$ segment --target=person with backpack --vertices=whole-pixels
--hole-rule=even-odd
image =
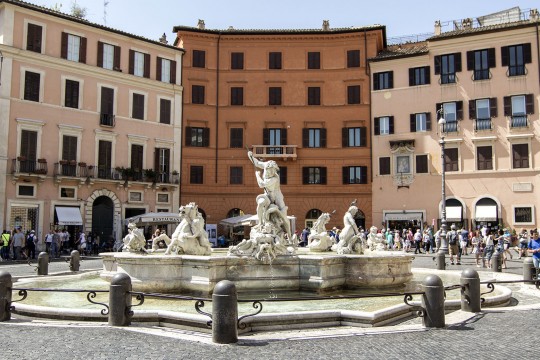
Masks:
[[[456,261],[457,265],[461,265],[460,261],[459,250],[459,238],[458,234],[456,230],[456,227],[453,223],[451,226],[451,231],[449,231],[446,235],[446,239],[447,239],[451,265],[454,265],[454,254],[456,257]]]
[[[34,230],[31,230],[29,234],[26,239],[26,252],[27,258],[35,259],[36,247],[37,237]]]

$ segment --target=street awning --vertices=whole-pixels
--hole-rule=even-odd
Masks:
[[[58,221],[58,225],[65,225],[63,226],[72,225],[81,225],[83,224],[81,215],[79,207],[55,207],[56,212]]]
[[[180,218],[179,213],[167,212],[151,212],[149,213],[142,214],[127,218],[124,220],[125,226],[129,223],[133,223],[137,225],[137,226],[174,224],[180,223],[181,219]]]
[[[415,220],[422,221],[423,214],[418,212],[389,212],[384,214],[384,220],[387,221],[410,221]]]
[[[483,205],[479,206],[476,206],[475,216],[475,220],[478,221],[497,221],[497,207],[493,205]]]
[[[455,221],[459,222],[462,221],[462,207],[460,206],[447,206],[446,209],[446,220],[449,221]]]

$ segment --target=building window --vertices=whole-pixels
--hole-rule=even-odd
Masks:
[[[120,55],[121,51],[120,47],[108,44],[102,42],[98,42],[98,47],[97,66],[100,67],[111,70],[115,70],[120,71]]]
[[[240,52],[235,52],[231,53],[231,69],[236,70],[240,70],[244,69],[244,53]]]
[[[40,100],[40,74],[35,72],[25,71],[25,79],[24,96],[24,100],[39,102]]]
[[[105,87],[101,87],[101,98],[100,111],[101,109],[100,118],[100,125],[109,126],[114,126],[114,89]]]
[[[458,132],[458,121],[463,119],[463,101],[456,101],[458,102],[436,103],[436,111],[439,111],[442,106],[443,110],[444,118],[445,119],[444,132]]]
[[[493,159],[492,146],[478,146],[477,149],[477,170],[493,170]]]
[[[72,187],[60,187],[60,198],[67,199],[75,199],[76,192],[76,188]]]
[[[428,66],[423,66],[425,67],[421,67],[411,68],[409,70],[409,86],[414,86],[430,84],[430,67]]]
[[[64,176],[76,176],[77,171],[76,170],[77,150],[78,138],[75,136],[62,135],[62,160],[71,162],[60,166],[60,174]]]
[[[77,81],[66,79],[65,84],[65,96],[64,103],[65,107],[75,108],[78,109],[79,107],[79,82]]]
[[[347,103],[350,104],[360,104],[360,85],[353,85],[347,87]]]
[[[143,196],[142,192],[134,191],[129,191],[129,202],[142,202],[143,200]]]
[[[428,163],[428,156],[427,154],[424,154],[420,155],[416,155],[415,161],[416,167],[415,172],[419,174],[422,173],[427,173],[429,172]]]
[[[273,106],[277,106],[282,105],[282,88],[280,87],[269,87],[269,105]]]
[[[367,166],[350,166],[348,167],[343,167],[343,184],[367,184]]]
[[[263,145],[268,146],[267,150],[267,154],[283,154],[283,149],[282,145],[287,145],[287,128],[267,128],[263,130]]]
[[[205,51],[201,50],[193,50],[192,55],[193,53],[193,61],[192,66],[198,68],[205,68]]]
[[[366,127],[356,127],[354,128],[342,128],[342,147],[367,147],[366,134]]]
[[[347,53],[347,68],[353,68],[360,67],[360,50],[348,50]]]
[[[107,179],[113,179],[112,166],[112,142],[104,140],[99,140],[98,147],[98,178]]]
[[[523,44],[508,46],[501,47],[502,66],[508,66],[507,76],[515,76],[526,75],[526,71],[525,64],[531,63],[532,59],[531,54],[531,43],[526,43]]]
[[[156,172],[156,178],[158,183],[169,183],[170,176],[169,171],[170,173],[170,152],[171,152],[169,148],[155,148],[154,159],[154,169]]]
[[[514,219],[514,224],[525,225],[534,225],[534,209],[532,206],[522,205],[514,205],[513,207]]]
[[[191,127],[186,127],[186,141],[185,145],[193,147],[209,147],[209,128]]]
[[[392,116],[386,116],[382,117],[376,117],[374,120],[374,134],[377,135],[384,135],[393,134],[394,132],[394,117]]]
[[[320,52],[308,52],[308,69],[320,69]]]
[[[390,157],[380,157],[379,160],[379,175],[389,175],[391,174]]]
[[[156,80],[163,82],[172,84],[176,83],[176,62],[168,59],[160,58],[162,57],[157,57],[156,76]]]
[[[287,167],[285,166],[280,166],[279,169],[280,184],[282,185],[286,185],[287,183]]]
[[[190,183],[193,184],[203,184],[203,166],[190,166]]]
[[[303,147],[316,148],[322,148],[326,147],[326,128],[303,128]]]
[[[388,72],[384,72],[374,73],[373,78],[374,86],[374,90],[380,90],[389,89],[393,88],[393,71],[386,71]]]
[[[281,69],[282,67],[282,53],[280,52],[270,52],[269,55],[269,69]]]
[[[486,80],[490,78],[490,70],[488,69],[495,67],[495,51],[495,48],[486,49],[467,52],[467,71],[473,71],[473,80]]]
[[[469,100],[469,118],[475,120],[474,128],[476,131],[481,130],[492,130],[492,124],[491,117],[497,117],[497,98],[492,98],[491,99],[487,99]]]
[[[164,204],[169,203],[169,194],[167,193],[157,193],[157,200],[156,198],[157,203],[160,203]],[[157,212],[168,212],[168,210],[161,209],[157,209]]]
[[[42,36],[43,30],[42,26],[36,25],[37,24],[28,23],[27,30],[27,41],[26,50],[32,51],[34,52],[41,53],[42,47]]]
[[[144,154],[144,146],[140,144],[131,144],[130,166],[133,171],[133,180],[142,181],[143,172]]]
[[[205,86],[199,85],[192,85],[192,104],[204,104],[205,102]]]
[[[233,148],[243,148],[243,128],[231,128],[230,131],[230,147]]]
[[[18,197],[35,197],[35,186],[31,185],[18,185],[17,188],[17,193]]]
[[[327,167],[303,167],[303,184],[326,184]]]
[[[26,130],[22,129],[20,135],[20,143],[19,156],[23,159],[19,161],[19,172],[33,173],[36,169],[37,152],[38,150],[37,146],[38,132],[30,130]]]
[[[159,118],[160,123],[165,124],[171,124],[171,100],[167,99],[160,99],[160,113],[159,111],[160,116]]]
[[[149,78],[149,67],[150,55],[139,52],[138,51],[130,50],[130,74],[141,77]]]
[[[410,131],[413,132],[421,132],[430,131],[431,129],[431,124],[430,113],[418,113],[416,114],[410,114]]]
[[[244,104],[244,95],[243,97],[244,92],[244,88],[242,87],[231,87],[231,105],[234,106],[240,106]]]
[[[512,144],[512,160],[514,169],[518,169],[529,168],[529,147],[526,143],[524,144]]]
[[[243,168],[241,167],[236,167],[232,166],[234,167],[230,167],[230,184],[235,185],[239,185],[243,184]]]
[[[440,76],[440,83],[445,84],[456,83],[457,81],[456,73],[461,72],[462,68],[461,63],[461,53],[452,53],[454,54],[439,55],[434,57],[435,65],[435,74]]]
[[[320,105],[321,103],[320,97],[321,95],[320,87],[308,87],[308,105]]]
[[[459,171],[459,159],[458,148],[447,148],[444,153],[445,157],[445,170],[446,172]]]
[[[534,114],[534,98],[533,94],[529,94],[525,95],[521,95],[504,97],[504,115],[510,118],[510,127],[515,128],[528,127],[528,115]]]
[[[61,58],[76,62],[86,63],[86,38],[70,34],[63,32],[61,40]]]
[[[141,94],[133,93],[132,98],[132,118],[137,119],[144,120],[145,118],[145,95]]]

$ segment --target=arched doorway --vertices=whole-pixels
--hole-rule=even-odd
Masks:
[[[322,211],[318,209],[312,209],[308,211],[305,218],[305,227],[310,228],[314,227],[313,226],[313,223],[322,215]]]
[[[478,200],[475,205],[474,226],[477,230],[484,225],[491,229],[498,229],[500,222],[500,217],[498,203],[492,198],[485,197]]]
[[[109,242],[113,242],[114,237],[113,235],[114,213],[114,205],[113,200],[106,196],[98,196],[94,201],[92,207],[92,232],[100,236],[100,241],[102,242],[106,241]]]

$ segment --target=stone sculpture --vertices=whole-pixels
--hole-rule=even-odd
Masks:
[[[248,151],[247,156],[257,169],[262,169],[262,172],[255,170],[258,186],[265,191],[256,197],[258,224],[254,226],[251,230],[249,239],[244,239],[239,245],[229,247],[228,255],[247,256],[252,256],[261,261],[270,262],[278,255],[290,255],[295,253],[297,244],[296,237],[291,235],[290,223],[287,217],[287,207],[285,204],[283,195],[280,188],[279,168],[275,160],[263,161],[256,159],[251,151]]]
[[[307,247],[314,252],[322,252],[329,251],[335,243],[334,238],[329,235],[326,229],[326,224],[330,221],[331,215],[330,213],[322,213],[317,220],[313,225],[313,226],[308,237],[308,243]]]
[[[124,237],[122,250],[124,251],[137,253],[140,252],[146,252],[145,246],[146,242],[143,231],[137,227],[134,223],[128,223],[128,234]]]
[[[363,237],[356,224],[354,217],[357,213],[358,209],[356,206],[356,199],[355,199],[345,214],[343,219],[344,225],[343,229],[339,236],[339,243],[331,248],[336,251],[339,255],[346,254],[363,254],[364,247],[363,244]]]
[[[198,211],[198,207],[193,201],[187,205],[180,207],[179,212],[181,220],[180,224],[177,227],[169,240],[166,234],[163,238],[167,245],[166,255],[171,254],[202,255],[210,255],[212,251],[208,236],[204,226],[204,220],[202,216]]]
[[[376,226],[372,226],[368,235],[367,244],[367,248],[372,251],[384,251],[385,249],[384,238],[382,234],[378,233],[378,229]]]

